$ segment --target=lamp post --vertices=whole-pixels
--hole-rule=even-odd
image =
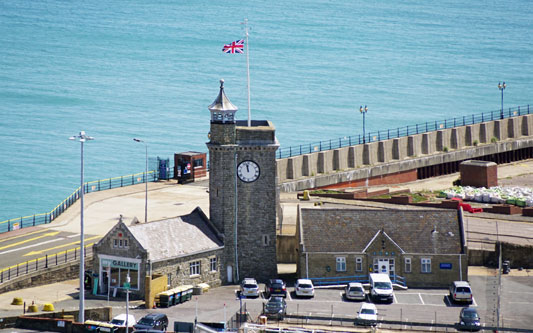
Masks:
[[[80,216],[80,262],[79,281],[80,285],[79,298],[79,312],[78,321],[82,323],[84,322],[84,295],[85,291],[84,284],[84,267],[85,263],[84,258],[85,254],[84,243],[84,179],[84,143],[88,140],[94,140],[94,138],[86,135],[85,131],[81,131],[78,135],[68,138],[71,140],[78,140],[81,144],[81,186],[80,197],[81,201]]]
[[[142,140],[137,138],[133,138],[134,141],[137,142],[143,143],[145,146],[145,178],[144,176],[145,184],[145,224],[147,221],[147,197],[147,185],[148,181],[147,176],[148,163],[147,146],[146,142]]]
[[[360,106],[360,110],[359,110],[363,115],[363,143],[366,143],[365,128],[365,116],[368,110],[368,107],[365,105],[364,109],[363,106]]]
[[[503,102],[504,90],[506,87],[506,85],[505,80],[502,85],[499,81],[498,87],[501,92],[501,110],[500,119],[504,119],[503,106]]]

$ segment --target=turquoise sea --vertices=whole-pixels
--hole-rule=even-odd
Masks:
[[[144,171],[144,146],[131,140],[136,136],[148,142],[149,157],[169,158],[176,152],[191,150],[205,151],[210,118],[207,107],[217,96],[220,78],[224,78],[227,95],[238,108],[237,118],[246,119],[247,110],[245,54],[222,54],[222,45],[244,37],[243,20],[248,17],[250,28],[250,65],[252,118],[273,120],[281,146],[288,146],[362,133],[362,117],[358,111],[360,105],[368,105],[367,130],[372,131],[500,109],[501,95],[497,87],[498,81],[506,81],[504,107],[533,104],[533,2],[528,0],[418,1],[364,0],[209,1],[205,0],[127,1],[1,0],[0,10],[0,220],[50,211],[80,184],[80,144],[67,139],[83,130],[96,139],[85,145],[85,179],[89,181]]]

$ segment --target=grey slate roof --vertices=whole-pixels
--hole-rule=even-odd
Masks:
[[[208,224],[207,219],[199,207],[187,215],[177,217],[163,220],[127,226],[129,230],[142,247],[148,251],[150,260],[157,261],[215,249],[223,246],[223,242],[218,238],[214,231]]]
[[[430,254],[456,254],[461,253],[462,249],[461,233],[457,211],[440,209],[414,210],[388,210],[341,208],[300,208],[300,233],[305,252],[334,252],[361,253],[377,233],[382,229],[405,253]]]

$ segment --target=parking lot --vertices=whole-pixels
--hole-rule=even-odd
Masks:
[[[138,319],[147,312],[165,312],[171,321],[194,321],[195,317],[200,321],[218,322],[228,320],[243,306],[253,320],[257,320],[267,300],[261,295],[257,298],[239,299],[238,294],[239,286],[223,286],[212,290],[202,295],[194,296],[192,301],[172,307],[152,310],[140,309],[131,310]],[[383,320],[408,321],[451,324],[458,322],[459,313],[464,304],[452,304],[449,299],[447,289],[411,289],[407,290],[396,290],[393,304],[376,304],[378,311],[378,319]],[[315,290],[315,298],[295,298],[292,286],[287,286],[287,314],[309,317],[301,320],[287,319],[284,321],[293,324],[318,324],[310,317],[329,317],[330,321],[321,321],[320,324],[331,325],[340,325],[338,318],[354,319],[362,302],[343,299],[343,289],[319,288]],[[501,312],[503,318],[500,324],[510,327],[527,329],[533,327],[533,301],[533,279],[529,277],[517,277],[503,276],[502,281]],[[492,326],[496,324],[494,315],[496,303],[494,277],[486,276],[471,276],[470,281],[474,294],[474,303],[470,305],[477,308],[484,326]],[[341,323],[345,326],[353,326],[353,321]],[[260,290],[264,290],[264,285],[260,283]]]

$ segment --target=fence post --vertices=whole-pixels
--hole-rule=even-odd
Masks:
[[[121,176],[121,187],[123,187],[123,176]]]
[[[33,226],[35,226],[35,213],[33,216]]]
[[[19,264],[17,264],[17,276],[16,274],[17,278],[19,274]]]
[[[38,269],[38,258],[36,258],[36,272]]]
[[[26,274],[28,274],[29,262],[28,260],[26,263]]]
[[[289,149],[289,157],[292,157],[292,146],[290,146]]]
[[[387,138],[389,141],[390,137],[390,131],[388,128],[387,133]]]
[[[109,189],[113,188],[112,187],[112,181],[110,177],[109,182]]]
[[[56,252],[55,257],[55,264],[57,267],[58,263],[58,257]]]
[[[300,145],[300,155],[302,155],[302,145]]]
[[[67,255],[68,251],[65,251],[65,264],[67,261]]]
[[[45,258],[45,268],[48,268],[48,256],[46,253]]]
[[[329,143],[329,150],[333,149],[332,148],[332,141],[330,138]]]
[[[74,260],[78,259],[77,258],[77,248],[75,248],[74,255]]]
[[[484,122],[484,113],[481,114],[482,117],[481,122]],[[492,117],[492,112],[491,114],[491,119]]]

